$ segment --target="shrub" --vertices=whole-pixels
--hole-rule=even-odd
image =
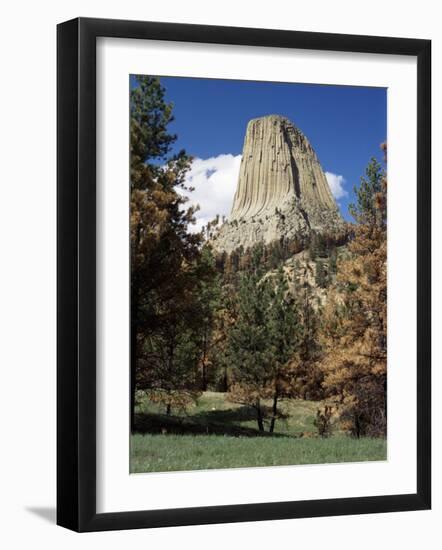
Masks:
[[[319,436],[323,438],[329,437],[332,433],[332,419],[333,411],[331,406],[325,405],[324,409],[318,409],[316,415],[314,422],[314,424],[318,431]]]

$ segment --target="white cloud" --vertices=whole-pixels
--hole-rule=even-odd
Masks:
[[[349,194],[345,188],[344,190],[344,185],[346,181],[342,175],[338,175],[330,172],[325,172],[326,177],[332,193],[335,199],[339,199]]]
[[[218,156],[205,159],[194,158],[191,168],[187,174],[185,184],[196,189],[193,192],[185,194],[190,198],[188,204],[199,204],[200,209],[196,214],[196,224],[188,229],[195,232],[200,230],[206,223],[214,218],[218,214],[228,216],[232,207],[233,199],[238,180],[241,159],[241,155],[223,154]]]
[[[200,209],[196,214],[196,224],[188,228],[193,232],[200,231],[203,226],[217,215],[229,217],[237,185],[241,160],[241,155],[222,154],[217,156],[206,159],[195,158],[186,176],[185,184],[196,189],[192,192],[184,192],[189,199],[188,204],[200,205]],[[349,194],[344,187],[345,177],[329,172],[325,172],[326,177],[333,195],[337,200]]]

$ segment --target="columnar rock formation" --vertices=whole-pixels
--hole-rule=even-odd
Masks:
[[[305,238],[312,231],[333,231],[342,227],[343,222],[316,154],[305,136],[287,118],[276,115],[271,115],[251,120],[247,127],[237,188],[230,217],[221,227],[213,242],[214,250],[230,252],[241,245],[246,248],[261,241],[268,243],[281,238]]]

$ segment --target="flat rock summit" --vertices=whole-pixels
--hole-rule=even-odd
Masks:
[[[344,223],[329,187],[327,180],[314,150],[302,132],[287,118],[276,114],[250,120],[247,127],[244,143],[239,178],[230,216],[212,239],[214,250],[230,252],[241,246],[245,249],[261,242],[267,244],[280,239],[307,238],[311,232],[331,232],[341,229]]]

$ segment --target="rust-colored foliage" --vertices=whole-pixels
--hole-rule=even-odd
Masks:
[[[327,351],[321,365],[324,375],[323,385],[327,395],[339,408],[344,427],[356,436],[367,435],[377,436],[386,434],[387,420],[386,390],[387,386],[387,247],[386,214],[387,181],[384,173],[379,171],[378,176],[381,190],[373,193],[371,197],[364,197],[364,202],[370,200],[368,216],[364,217],[364,209],[360,208],[359,219],[363,222],[355,227],[355,235],[349,246],[350,256],[338,262],[337,286],[330,294],[324,312],[322,336],[322,345]]]

